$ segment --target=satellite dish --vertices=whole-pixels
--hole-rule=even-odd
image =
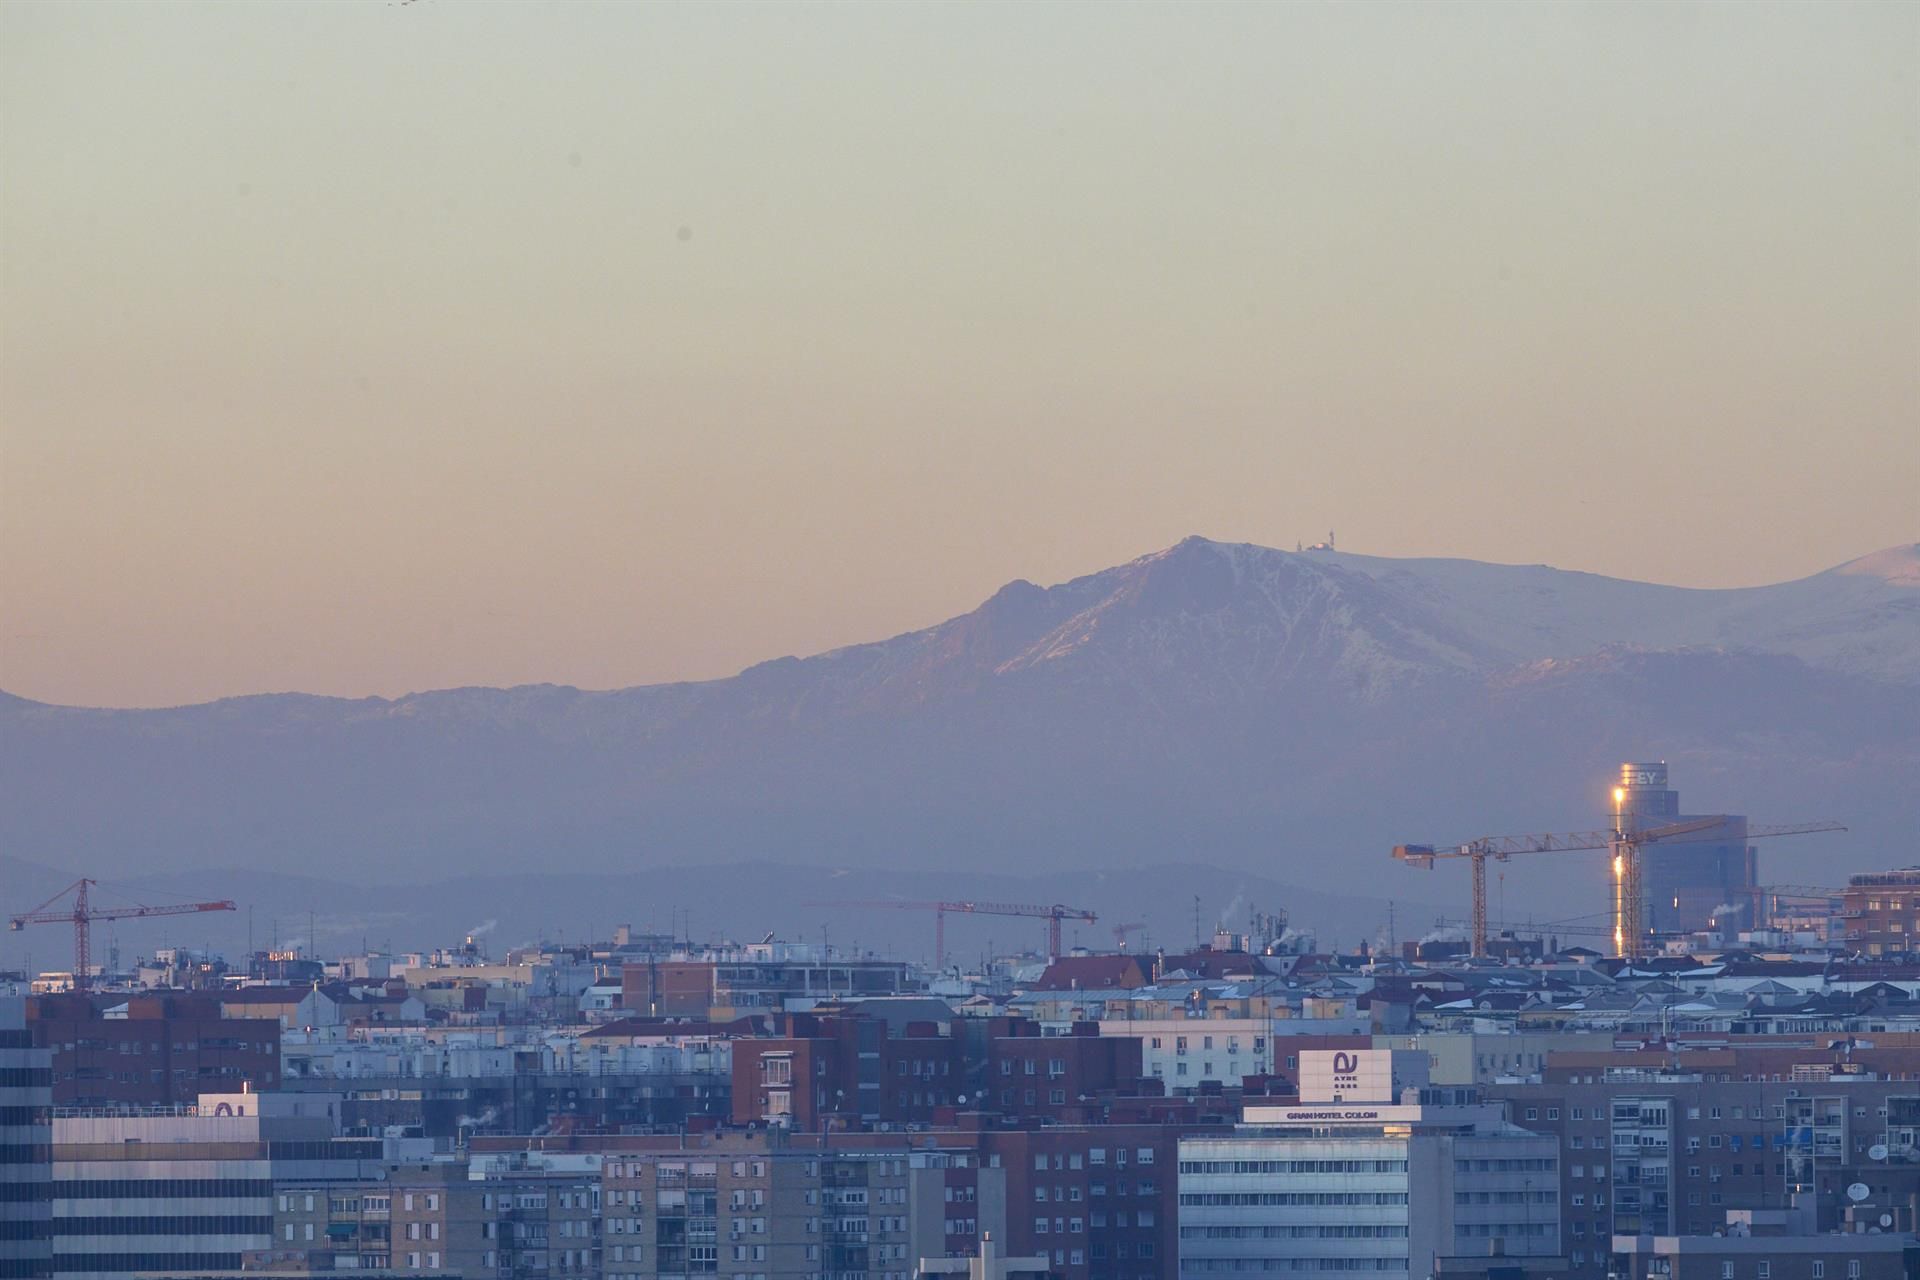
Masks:
[[[1856,1182],[1846,1187],[1846,1194],[1851,1201],[1858,1202],[1863,1201],[1870,1195],[1870,1189],[1867,1184]]]
[[[1893,1218],[1891,1214],[1882,1214],[1879,1218],[1879,1225],[1883,1228],[1890,1228],[1893,1224]]]
[[[1888,1147],[1884,1144],[1875,1144],[1869,1148],[1867,1153],[1870,1159],[1877,1162],[1886,1160],[1889,1154]]]
[[[957,1095],[957,1103],[964,1105],[967,1101],[967,1095],[963,1093]]]

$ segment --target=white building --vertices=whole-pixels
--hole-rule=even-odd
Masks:
[[[1245,1076],[1272,1074],[1273,1068],[1273,1022],[1265,1018],[1231,1019],[1101,1020],[1101,1037],[1132,1037],[1141,1041],[1143,1074],[1163,1080],[1169,1092],[1191,1091],[1208,1081],[1237,1086]]]
[[[1426,1055],[1386,1050],[1306,1051],[1301,1056],[1301,1102],[1281,1105],[1249,1105],[1232,1135],[1182,1139],[1178,1167],[1181,1280],[1230,1275],[1324,1276],[1358,1271],[1378,1280],[1427,1280],[1439,1255],[1486,1254],[1496,1242],[1511,1256],[1553,1256],[1559,1250],[1558,1141],[1507,1124],[1500,1106],[1458,1101],[1464,1091],[1426,1086]]]

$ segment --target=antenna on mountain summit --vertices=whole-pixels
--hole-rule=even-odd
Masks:
[[[1331,552],[1336,549],[1335,544],[1334,532],[1330,530],[1327,539],[1323,542],[1311,544],[1306,547],[1305,551],[1322,551]]]

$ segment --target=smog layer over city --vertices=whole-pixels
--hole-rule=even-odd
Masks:
[[[1062,0],[1052,3],[10,0],[0,4],[0,918],[0,1280],[908,1280],[937,1275],[1113,1280],[1920,1280],[1920,3]]]

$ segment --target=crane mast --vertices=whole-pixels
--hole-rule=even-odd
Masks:
[[[1402,844],[1393,849],[1392,856],[1413,866],[1432,870],[1437,860],[1463,858],[1470,863],[1472,903],[1470,950],[1475,958],[1485,957],[1488,936],[1486,870],[1488,859],[1504,861],[1516,855],[1605,849],[1609,852],[1613,892],[1612,911],[1615,954],[1631,960],[1644,955],[1647,931],[1643,848],[1652,844],[1674,841],[1723,824],[1725,816],[1717,815],[1644,828],[1637,825],[1632,814],[1620,814],[1614,827],[1583,832],[1482,837],[1459,845]],[[1745,840],[1845,830],[1841,823],[1818,822],[1795,824],[1749,825]]]
[[[140,905],[99,908],[92,906],[91,891],[99,883],[91,878],[81,878],[32,910],[10,917],[10,929],[19,931],[32,924],[67,923],[74,929],[74,990],[85,991],[90,981],[90,929],[93,922],[236,910],[236,904],[229,900],[155,906]],[[67,908],[49,909],[71,894],[73,904]]]

